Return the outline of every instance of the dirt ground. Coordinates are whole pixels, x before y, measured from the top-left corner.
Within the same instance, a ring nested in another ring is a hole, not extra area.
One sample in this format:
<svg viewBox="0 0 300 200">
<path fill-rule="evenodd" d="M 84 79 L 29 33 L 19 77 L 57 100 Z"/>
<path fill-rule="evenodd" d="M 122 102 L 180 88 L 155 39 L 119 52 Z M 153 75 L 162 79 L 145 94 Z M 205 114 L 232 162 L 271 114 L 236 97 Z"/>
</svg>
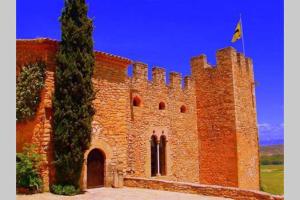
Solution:
<svg viewBox="0 0 300 200">
<path fill-rule="evenodd" d="M 161 191 L 157 190 L 142 189 L 136 188 L 121 188 L 117 189 L 111 188 L 99 188 L 95 189 L 89 189 L 83 194 L 78 195 L 74 196 L 63 196 L 57 195 L 50 193 L 43 193 L 31 195 L 17 195 L 17 200 L 224 200 L 227 198 L 213 197 L 205 196 L 193 194 L 180 193 L 176 192 Z"/>
</svg>

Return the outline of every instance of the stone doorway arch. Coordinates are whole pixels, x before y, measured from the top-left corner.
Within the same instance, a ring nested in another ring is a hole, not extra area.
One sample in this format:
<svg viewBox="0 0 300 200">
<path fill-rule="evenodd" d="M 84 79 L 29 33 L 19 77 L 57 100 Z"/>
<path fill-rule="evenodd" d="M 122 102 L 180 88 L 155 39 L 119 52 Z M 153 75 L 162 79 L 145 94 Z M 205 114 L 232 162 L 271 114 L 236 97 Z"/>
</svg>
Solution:
<svg viewBox="0 0 300 200">
<path fill-rule="evenodd" d="M 93 149 L 89 152 L 87 160 L 87 188 L 103 187 L 104 186 L 105 168 L 105 154 L 101 151 L 99 149 L 95 148 L 96 149 Z"/>
<path fill-rule="evenodd" d="M 111 186 L 113 180 L 112 171 L 112 167 L 111 162 L 113 154 L 112 149 L 109 144 L 102 140 L 92 140 L 91 144 L 90 149 L 85 152 L 84 157 L 84 163 L 82 169 L 80 183 L 80 187 L 82 190 L 86 190 L 87 188 L 87 170 L 88 156 L 91 151 L 95 149 L 97 149 L 105 156 L 104 169 L 104 186 L 107 187 Z"/>
</svg>

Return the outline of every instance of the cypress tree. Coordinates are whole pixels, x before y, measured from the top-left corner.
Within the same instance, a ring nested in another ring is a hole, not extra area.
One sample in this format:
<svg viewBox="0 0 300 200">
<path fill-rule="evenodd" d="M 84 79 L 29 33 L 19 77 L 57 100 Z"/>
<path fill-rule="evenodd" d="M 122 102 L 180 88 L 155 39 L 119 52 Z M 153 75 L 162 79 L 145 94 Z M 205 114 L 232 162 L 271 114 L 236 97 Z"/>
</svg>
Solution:
<svg viewBox="0 0 300 200">
<path fill-rule="evenodd" d="M 92 20 L 87 17 L 87 6 L 84 0 L 64 0 L 64 6 L 60 19 L 62 32 L 62 36 L 57 55 L 57 64 L 55 78 L 55 89 L 53 102 L 54 108 L 54 139 L 54 162 L 56 169 L 56 184 L 63 185 L 71 185 L 77 188 L 79 187 L 79 181 L 84 159 L 84 153 L 89 147 L 91 136 L 91 124 L 93 116 L 95 112 L 92 105 L 92 101 L 94 98 L 92 79 L 94 64 L 93 41 L 92 36 L 93 27 Z"/>
</svg>

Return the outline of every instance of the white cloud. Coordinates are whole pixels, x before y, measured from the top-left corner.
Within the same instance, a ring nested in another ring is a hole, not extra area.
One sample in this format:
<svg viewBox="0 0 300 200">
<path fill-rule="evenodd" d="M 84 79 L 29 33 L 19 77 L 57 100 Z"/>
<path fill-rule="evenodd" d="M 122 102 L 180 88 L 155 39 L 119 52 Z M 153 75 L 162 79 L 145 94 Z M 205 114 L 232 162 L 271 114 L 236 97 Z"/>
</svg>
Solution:
<svg viewBox="0 0 300 200">
<path fill-rule="evenodd" d="M 271 124 L 267 123 L 262 123 L 257 125 L 259 126 L 258 127 L 260 131 L 271 131 L 272 129 L 272 128 Z"/>
<path fill-rule="evenodd" d="M 284 136 L 283 137 L 284 123 L 276 124 L 264 123 L 260 123 L 259 125 L 258 123 L 259 134 L 260 140 L 263 141 L 267 141 L 282 140 Z"/>
<path fill-rule="evenodd" d="M 277 132 L 283 130 L 284 127 L 284 123 L 277 124 L 273 125 L 275 124 L 265 123 L 260 123 L 262 124 L 258 124 L 258 127 L 259 131 L 264 132 Z"/>
</svg>

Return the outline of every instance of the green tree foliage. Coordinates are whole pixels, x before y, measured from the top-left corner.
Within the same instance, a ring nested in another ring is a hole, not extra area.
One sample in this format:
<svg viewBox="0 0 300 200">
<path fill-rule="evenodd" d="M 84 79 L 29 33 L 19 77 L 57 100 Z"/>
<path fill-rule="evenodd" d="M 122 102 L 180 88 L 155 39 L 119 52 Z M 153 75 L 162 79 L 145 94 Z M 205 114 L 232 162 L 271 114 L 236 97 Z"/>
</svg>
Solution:
<svg viewBox="0 0 300 200">
<path fill-rule="evenodd" d="M 45 62 L 41 61 L 36 61 L 38 62 L 28 64 L 23 67 L 17 79 L 16 88 L 16 118 L 18 122 L 24 120 L 29 119 L 35 115 L 37 107 L 40 101 L 40 92 L 44 85 L 45 73 Z"/>
<path fill-rule="evenodd" d="M 92 79 L 94 64 L 93 41 L 92 36 L 93 27 L 92 20 L 87 17 L 87 6 L 84 0 L 65 0 L 65 5 L 60 18 L 62 33 L 62 37 L 57 55 L 57 62 L 56 73 L 55 90 L 53 102 L 54 108 L 54 157 L 56 169 L 56 184 L 61 185 L 72 185 L 78 189 L 81 171 L 84 159 L 84 153 L 89 147 L 91 136 L 91 124 L 93 116 L 95 112 L 92 105 L 92 101 L 94 98 Z"/>
<path fill-rule="evenodd" d="M 35 153 L 35 148 L 37 148 L 33 145 L 26 144 L 23 149 L 23 153 L 17 153 L 16 175 L 16 181 L 17 187 L 23 187 L 28 189 L 33 192 L 40 191 L 42 186 L 42 180 L 39 172 L 39 168 L 42 158 L 41 154 Z"/>
</svg>

